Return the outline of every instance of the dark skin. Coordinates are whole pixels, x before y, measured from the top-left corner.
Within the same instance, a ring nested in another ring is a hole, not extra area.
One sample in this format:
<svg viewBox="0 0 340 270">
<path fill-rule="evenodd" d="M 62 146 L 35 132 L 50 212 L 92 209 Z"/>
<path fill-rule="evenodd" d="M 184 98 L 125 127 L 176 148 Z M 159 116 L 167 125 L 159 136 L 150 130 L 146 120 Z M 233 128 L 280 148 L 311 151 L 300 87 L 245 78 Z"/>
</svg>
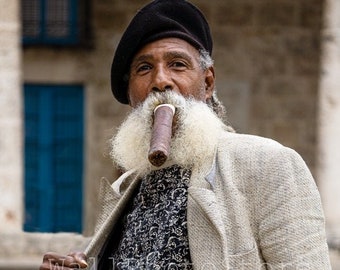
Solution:
<svg viewBox="0 0 340 270">
<path fill-rule="evenodd" d="M 81 252 L 74 252 L 70 253 L 66 256 L 51 252 L 49 252 L 44 255 L 43 259 L 43 263 L 41 264 L 39 269 L 42 270 L 48 270 L 52 269 L 57 270 L 69 270 L 74 269 L 85 268 L 88 266 L 86 261 L 87 259 L 85 254 Z"/>
<path fill-rule="evenodd" d="M 165 38 L 145 45 L 135 56 L 131 64 L 129 86 L 129 97 L 130 105 L 134 107 L 143 102 L 151 92 L 160 92 L 169 89 L 185 97 L 192 97 L 197 100 L 204 102 L 211 97 L 214 90 L 215 79 L 213 66 L 207 69 L 203 69 L 200 65 L 198 50 L 182 39 L 174 38 Z"/>
<path fill-rule="evenodd" d="M 215 78 L 213 66 L 205 70 L 200 66 L 199 57 L 199 52 L 192 46 L 184 40 L 176 38 L 165 38 L 145 45 L 135 56 L 131 64 L 129 86 L 128 94 L 131 107 L 135 107 L 144 101 L 151 92 L 156 91 L 164 91 L 164 89 L 169 89 L 178 93 L 185 97 L 191 97 L 204 102 L 212 96 L 214 90 Z M 49 252 L 44 255 L 40 270 L 66 270 L 83 268 L 87 267 L 87 259 L 85 254 L 81 252 L 72 252 L 65 256 L 53 252 Z"/>
</svg>

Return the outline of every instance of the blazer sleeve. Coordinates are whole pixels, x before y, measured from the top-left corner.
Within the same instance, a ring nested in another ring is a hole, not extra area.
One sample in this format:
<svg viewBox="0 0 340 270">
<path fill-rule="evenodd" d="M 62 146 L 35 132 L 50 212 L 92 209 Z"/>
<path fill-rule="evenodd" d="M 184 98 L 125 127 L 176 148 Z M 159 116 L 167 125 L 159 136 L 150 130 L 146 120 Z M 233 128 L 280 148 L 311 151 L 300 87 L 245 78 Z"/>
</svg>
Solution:
<svg viewBox="0 0 340 270">
<path fill-rule="evenodd" d="M 261 178 L 256 188 L 257 207 L 256 212 L 258 228 L 258 233 L 260 248 L 268 269 L 322 269 L 324 270 L 331 269 L 326 239 L 324 219 L 319 192 L 312 176 L 304 161 L 294 150 L 282 146 L 270 151 L 269 155 L 262 159 L 263 164 L 261 173 Z"/>
</svg>

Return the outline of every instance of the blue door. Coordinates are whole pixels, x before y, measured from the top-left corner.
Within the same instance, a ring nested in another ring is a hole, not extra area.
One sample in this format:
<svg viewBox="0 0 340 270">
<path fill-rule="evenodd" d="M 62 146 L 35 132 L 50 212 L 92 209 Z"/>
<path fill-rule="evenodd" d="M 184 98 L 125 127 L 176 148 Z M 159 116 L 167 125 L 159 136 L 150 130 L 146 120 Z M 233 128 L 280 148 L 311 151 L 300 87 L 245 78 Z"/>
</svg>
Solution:
<svg viewBox="0 0 340 270">
<path fill-rule="evenodd" d="M 24 88 L 25 141 L 25 152 L 24 156 L 25 176 L 24 192 L 25 196 L 25 211 L 24 230 L 32 232 L 81 232 L 82 228 L 83 156 L 84 121 L 84 99 L 82 86 L 48 85 L 32 85 L 26 84 Z"/>
</svg>

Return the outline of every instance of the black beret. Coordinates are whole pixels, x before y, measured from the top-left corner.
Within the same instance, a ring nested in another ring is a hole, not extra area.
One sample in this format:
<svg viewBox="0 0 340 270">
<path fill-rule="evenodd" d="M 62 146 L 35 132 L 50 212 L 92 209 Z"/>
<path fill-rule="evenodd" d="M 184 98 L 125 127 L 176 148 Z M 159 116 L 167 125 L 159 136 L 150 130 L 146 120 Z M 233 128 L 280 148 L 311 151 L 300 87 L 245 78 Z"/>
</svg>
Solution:
<svg viewBox="0 0 340 270">
<path fill-rule="evenodd" d="M 164 38 L 173 37 L 183 39 L 198 49 L 203 49 L 211 54 L 212 52 L 212 41 L 209 26 L 204 16 L 198 8 L 184 0 L 156 0 L 147 5 L 138 12 L 132 20 L 125 31 L 117 47 L 111 68 L 111 89 L 116 99 L 123 104 L 128 104 L 127 88 L 128 86 L 128 75 L 131 63 L 135 54 L 145 45 L 151 42 Z"/>
</svg>

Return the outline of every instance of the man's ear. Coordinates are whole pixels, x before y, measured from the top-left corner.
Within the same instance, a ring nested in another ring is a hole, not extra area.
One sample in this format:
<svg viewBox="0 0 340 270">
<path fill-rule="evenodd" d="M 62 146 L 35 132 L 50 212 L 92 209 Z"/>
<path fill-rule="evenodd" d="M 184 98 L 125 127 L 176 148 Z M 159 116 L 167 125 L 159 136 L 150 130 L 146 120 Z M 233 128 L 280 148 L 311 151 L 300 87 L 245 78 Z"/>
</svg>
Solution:
<svg viewBox="0 0 340 270">
<path fill-rule="evenodd" d="M 206 100 L 210 99 L 212 95 L 214 90 L 215 90 L 215 74 L 214 67 L 212 66 L 205 71 L 206 72 L 205 83 L 205 98 Z"/>
</svg>

